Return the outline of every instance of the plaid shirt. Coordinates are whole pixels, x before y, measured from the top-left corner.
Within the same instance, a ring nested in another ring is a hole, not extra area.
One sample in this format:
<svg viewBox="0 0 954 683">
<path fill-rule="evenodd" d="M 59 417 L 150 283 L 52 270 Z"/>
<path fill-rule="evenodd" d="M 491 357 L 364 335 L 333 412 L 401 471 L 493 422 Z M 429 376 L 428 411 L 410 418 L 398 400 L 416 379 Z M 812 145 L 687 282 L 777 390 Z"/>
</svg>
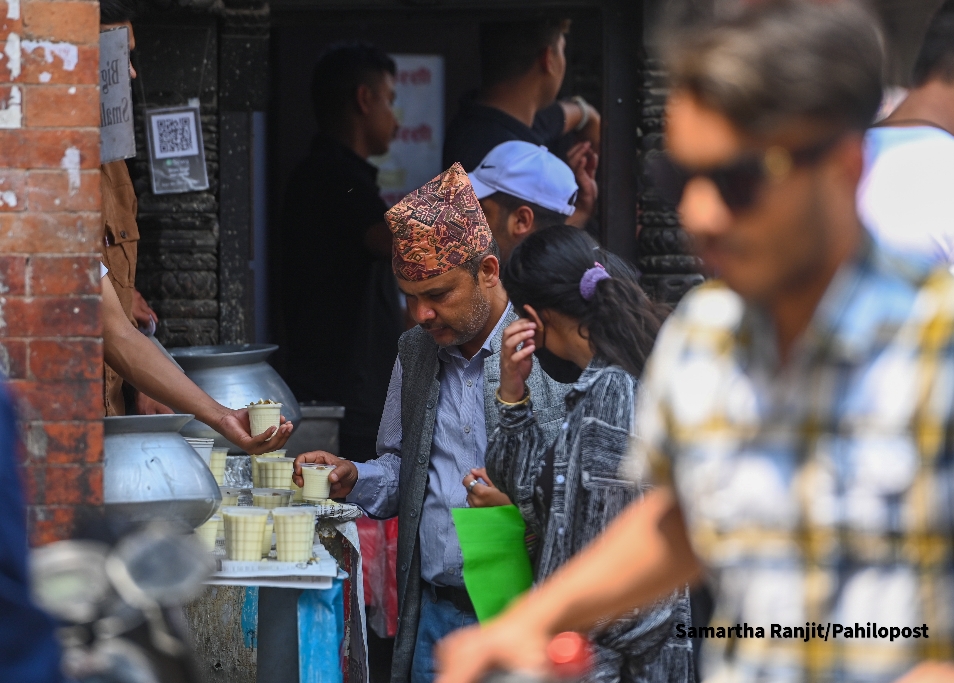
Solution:
<svg viewBox="0 0 954 683">
<path fill-rule="evenodd" d="M 666 323 L 647 368 L 637 406 L 637 437 L 625 466 L 633 477 L 670 485 L 679 498 L 694 549 L 706 565 L 717 608 L 711 627 L 763 627 L 765 638 L 749 637 L 749 631 L 706 634 L 702 671 L 705 681 L 891 681 L 923 658 L 951 658 L 954 629 L 954 572 L 952 566 L 954 419 L 954 280 L 946 271 L 929 274 L 882 251 L 867 238 L 855 259 L 840 269 L 784 366 L 778 362 L 773 327 L 766 314 L 715 281 L 691 292 Z M 785 639 L 785 626 L 804 630 Z M 871 626 L 888 637 L 867 637 Z"/>
</svg>

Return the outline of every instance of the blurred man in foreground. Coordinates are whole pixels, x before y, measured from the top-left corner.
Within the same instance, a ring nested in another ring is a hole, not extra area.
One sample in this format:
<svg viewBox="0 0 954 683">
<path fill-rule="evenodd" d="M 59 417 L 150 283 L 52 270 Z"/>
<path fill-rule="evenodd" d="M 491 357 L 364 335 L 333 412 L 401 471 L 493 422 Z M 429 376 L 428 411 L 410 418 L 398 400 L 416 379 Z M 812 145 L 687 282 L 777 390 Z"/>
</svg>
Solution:
<svg viewBox="0 0 954 683">
<path fill-rule="evenodd" d="M 953 433 L 954 429 L 954 281 L 945 269 L 933 274 L 885 254 L 864 229 L 855 210 L 855 193 L 862 170 L 863 134 L 881 102 L 881 49 L 874 22 L 860 7 L 844 1 L 824 3 L 769 2 L 751 6 L 736 17 L 683 33 L 670 43 L 668 63 L 673 86 L 667 112 L 668 157 L 656 168 L 656 186 L 679 203 L 681 217 L 704 259 L 722 277 L 690 293 L 662 329 L 643 379 L 628 474 L 658 485 L 621 515 L 593 545 L 486 629 L 459 633 L 439 648 L 440 683 L 473 683 L 490 668 L 542 670 L 548 638 L 562 630 L 589 627 L 704 576 L 717 596 L 712 635 L 705 642 L 701 671 L 706 681 L 891 681 L 910 672 L 912 679 L 952 673 L 950 665 L 918 663 L 950 656 L 954 629 L 954 539 Z"/>
<path fill-rule="evenodd" d="M 914 67 L 914 86 L 902 103 L 883 121 L 866 134 L 866 171 L 859 188 L 859 212 L 864 223 L 878 239 L 891 248 L 918 256 L 933 264 L 945 264 L 954 269 L 954 115 L 954 0 L 948 0 L 933 18 Z"/>
</svg>

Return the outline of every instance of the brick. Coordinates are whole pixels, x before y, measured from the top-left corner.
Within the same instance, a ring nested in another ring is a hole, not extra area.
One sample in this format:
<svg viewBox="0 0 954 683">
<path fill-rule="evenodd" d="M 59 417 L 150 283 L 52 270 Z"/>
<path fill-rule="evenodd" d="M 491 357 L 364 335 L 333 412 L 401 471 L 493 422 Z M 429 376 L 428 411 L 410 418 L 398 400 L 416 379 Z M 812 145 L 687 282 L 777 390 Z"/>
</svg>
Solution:
<svg viewBox="0 0 954 683">
<path fill-rule="evenodd" d="M 31 377 L 40 380 L 69 380 L 96 379 L 101 377 L 103 370 L 101 360 L 103 351 L 102 344 L 99 340 L 86 339 L 78 340 L 43 340 L 35 339 L 30 342 L 29 355 L 29 372 Z"/>
<path fill-rule="evenodd" d="M 69 177 L 66 171 L 50 171 L 32 170 L 28 175 L 26 194 L 26 203 L 31 211 L 55 212 L 60 211 L 99 211 L 101 206 L 101 174 L 99 170 L 80 171 L 80 185 L 71 195 L 69 185 Z"/>
<path fill-rule="evenodd" d="M 0 345 L 0 373 L 8 379 L 25 379 L 27 376 L 27 341 L 20 339 L 16 340 L 12 339 L 6 339 Z"/>
<path fill-rule="evenodd" d="M 56 464 L 102 463 L 103 459 L 103 423 L 98 420 L 93 422 L 34 422 L 23 425 L 23 439 L 29 460 Z"/>
<path fill-rule="evenodd" d="M 0 297 L 0 308 L 5 325 L 0 331 L 1 337 L 67 337 L 76 336 L 99 337 L 102 332 L 100 306 L 101 302 L 100 297 L 92 296 L 79 297 Z"/>
<path fill-rule="evenodd" d="M 0 0 L 0 40 L 5 40 L 9 33 L 15 32 L 19 35 L 23 33 L 22 22 L 22 11 L 20 17 L 16 19 L 8 18 L 9 2 L 5 0 Z"/>
<path fill-rule="evenodd" d="M 21 8 L 24 36 L 35 39 L 46 39 L 77 44 L 98 45 L 99 33 L 99 9 L 97 3 L 67 1 L 47 2 L 39 2 L 35 0 L 21 3 Z"/>
<path fill-rule="evenodd" d="M 27 213 L 0 213 L 0 253 L 72 253 L 99 254 L 102 230 L 100 213 Z"/>
<path fill-rule="evenodd" d="M 23 296 L 26 292 L 26 268 L 27 260 L 25 256 L 4 255 L 0 255 L 0 295 Z"/>
<path fill-rule="evenodd" d="M 28 495 L 28 500 L 34 505 L 79 505 L 84 504 L 97 505 L 102 503 L 102 465 L 60 465 L 44 466 L 32 465 L 23 468 L 24 482 Z"/>
<path fill-rule="evenodd" d="M 98 87 L 94 85 L 33 85 L 24 87 L 23 109 L 24 125 L 30 128 L 49 127 L 89 127 L 99 125 L 100 121 Z"/>
<path fill-rule="evenodd" d="M 99 272 L 100 256 L 82 255 L 84 256 L 35 256 L 30 259 L 29 290 L 32 296 L 88 295 L 101 294 L 101 284 Z"/>
<path fill-rule="evenodd" d="M 29 155 L 25 142 L 23 130 L 0 130 L 0 167 L 25 167 L 27 163 Z"/>
<path fill-rule="evenodd" d="M 104 412 L 102 381 L 98 380 L 62 381 L 53 381 L 45 382 L 21 380 L 11 380 L 9 384 L 16 399 L 21 420 L 38 421 L 74 421 L 95 420 L 101 418 Z"/>
<path fill-rule="evenodd" d="M 9 212 L 24 211 L 27 207 L 27 175 L 25 171 L 14 169 L 0 169 L 0 212 Z"/>
<path fill-rule="evenodd" d="M 83 508 L 75 506 L 35 506 L 28 507 L 28 532 L 30 546 L 34 547 L 66 539 L 72 536 L 76 523 L 76 519 Z"/>
<path fill-rule="evenodd" d="M 95 86 L 99 83 L 98 62 L 98 46 L 77 45 L 77 61 L 72 70 L 67 70 L 61 57 L 48 52 L 42 48 L 37 48 L 29 52 L 23 49 L 21 61 L 21 74 L 17 81 L 27 84 L 40 84 L 45 83 L 78 85 L 82 84 Z M 50 61 L 46 61 L 49 54 Z"/>
<path fill-rule="evenodd" d="M 60 169 L 69 148 L 76 148 L 80 155 L 80 169 L 99 169 L 100 132 L 97 119 L 97 127 L 91 128 L 55 130 L 41 129 L 22 129 L 19 133 L 23 140 L 24 149 L 20 153 L 21 160 L 25 157 L 25 162 L 17 164 L 8 164 L 16 167 Z"/>
</svg>

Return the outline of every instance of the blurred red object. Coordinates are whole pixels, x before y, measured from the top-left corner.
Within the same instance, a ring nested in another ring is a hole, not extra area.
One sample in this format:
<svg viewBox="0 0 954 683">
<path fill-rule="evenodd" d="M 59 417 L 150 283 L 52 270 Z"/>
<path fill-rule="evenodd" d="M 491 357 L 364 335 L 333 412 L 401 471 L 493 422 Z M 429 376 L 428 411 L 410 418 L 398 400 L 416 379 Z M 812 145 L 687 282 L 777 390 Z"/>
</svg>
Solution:
<svg viewBox="0 0 954 683">
<path fill-rule="evenodd" d="M 547 655 L 553 665 L 555 676 L 560 679 L 577 679 L 581 677 L 589 670 L 592 660 L 592 652 L 589 641 L 583 636 L 575 632 L 564 632 L 555 636 L 547 646 Z"/>
<path fill-rule="evenodd" d="M 397 611 L 396 568 L 398 525 L 397 517 L 383 521 L 362 517 L 357 522 L 361 549 L 364 583 L 365 603 L 369 610 L 368 626 L 381 638 L 390 638 L 395 636 L 397 628 Z"/>
</svg>

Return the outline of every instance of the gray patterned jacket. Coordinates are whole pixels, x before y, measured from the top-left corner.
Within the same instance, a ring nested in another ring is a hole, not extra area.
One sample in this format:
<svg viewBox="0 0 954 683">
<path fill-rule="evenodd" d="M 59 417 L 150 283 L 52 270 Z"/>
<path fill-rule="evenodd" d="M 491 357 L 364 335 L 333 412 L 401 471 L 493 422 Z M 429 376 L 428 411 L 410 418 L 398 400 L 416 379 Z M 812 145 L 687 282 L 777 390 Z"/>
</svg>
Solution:
<svg viewBox="0 0 954 683">
<path fill-rule="evenodd" d="M 595 358 L 566 397 L 566 418 L 555 440 L 552 500 L 548 513 L 541 518 L 533 502 L 546 453 L 554 439 L 539 426 L 531 405 L 508 407 L 498 402 L 499 423 L 488 445 L 485 462 L 491 480 L 517 504 L 530 530 L 540 541 L 534 557 L 535 581 L 542 581 L 602 532 L 606 525 L 640 494 L 635 484 L 617 474 L 631 435 L 638 381 L 631 374 Z M 592 636 L 596 645 L 595 665 L 585 680 L 593 682 L 637 681 L 655 683 L 686 683 L 693 680 L 691 640 L 674 638 L 675 623 L 690 624 L 688 593 L 682 590 L 648 610 L 635 611 L 632 616 L 614 622 Z"/>
</svg>

